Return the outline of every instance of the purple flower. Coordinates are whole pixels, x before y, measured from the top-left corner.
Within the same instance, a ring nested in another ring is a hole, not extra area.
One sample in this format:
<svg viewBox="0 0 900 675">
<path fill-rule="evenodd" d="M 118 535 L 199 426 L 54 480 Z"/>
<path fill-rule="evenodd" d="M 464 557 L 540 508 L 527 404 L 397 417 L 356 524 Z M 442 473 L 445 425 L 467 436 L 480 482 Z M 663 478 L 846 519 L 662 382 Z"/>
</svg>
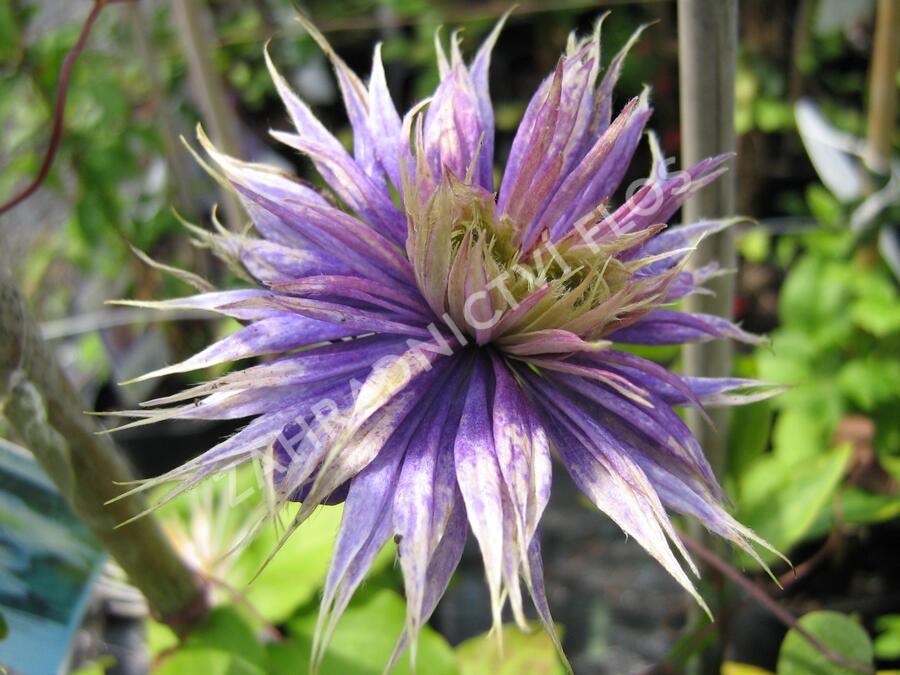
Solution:
<svg viewBox="0 0 900 675">
<path fill-rule="evenodd" d="M 614 211 L 610 205 L 651 115 L 646 91 L 611 118 L 612 91 L 628 47 L 616 55 L 600 80 L 600 22 L 589 38 L 570 37 L 565 54 L 534 95 L 516 134 L 498 187 L 494 185 L 494 130 L 487 71 L 502 19 L 467 66 L 454 33 L 449 58 L 438 48 L 441 82 L 433 96 L 400 117 L 391 99 L 377 46 L 368 85 L 352 73 L 313 26 L 306 26 L 333 62 L 353 130 L 352 156 L 267 63 L 296 130 L 273 135 L 310 158 L 332 191 L 325 193 L 269 167 L 241 162 L 220 153 L 200 134 L 217 176 L 239 194 L 259 236 L 199 233 L 219 253 L 257 283 L 252 287 L 154 303 L 155 307 L 208 309 L 244 322 L 244 327 L 185 361 L 144 377 L 181 372 L 264 355 L 276 357 L 150 403 L 136 424 L 171 418 L 212 419 L 254 418 L 245 428 L 163 479 L 180 481 L 174 495 L 206 477 L 259 457 L 269 469 L 277 503 L 303 502 L 288 535 L 322 503 L 344 502 L 343 519 L 324 593 L 314 654 L 317 663 L 341 614 L 385 541 L 394 538 L 405 583 L 409 617 L 396 654 L 410 643 L 434 610 L 461 556 L 469 530 L 481 549 L 495 625 L 507 600 L 516 619 L 523 622 L 522 582 L 546 628 L 556 640 L 543 585 L 538 525 L 549 498 L 553 454 L 585 495 L 660 562 L 703 605 L 682 563 L 697 573 L 669 520 L 668 509 L 691 516 L 756 557 L 751 543 L 767 545 L 724 511 L 722 491 L 698 443 L 672 407 L 733 404 L 765 397 L 774 391 L 753 380 L 684 378 L 618 347 L 619 343 L 660 345 L 726 337 L 755 344 L 758 340 L 722 318 L 681 312 L 675 305 L 717 270 L 687 271 L 685 259 L 701 238 L 730 224 L 713 220 L 666 230 L 666 222 L 689 196 L 723 173 L 723 155 L 670 175 L 652 133 L 653 164 L 649 178 Z"/>
</svg>

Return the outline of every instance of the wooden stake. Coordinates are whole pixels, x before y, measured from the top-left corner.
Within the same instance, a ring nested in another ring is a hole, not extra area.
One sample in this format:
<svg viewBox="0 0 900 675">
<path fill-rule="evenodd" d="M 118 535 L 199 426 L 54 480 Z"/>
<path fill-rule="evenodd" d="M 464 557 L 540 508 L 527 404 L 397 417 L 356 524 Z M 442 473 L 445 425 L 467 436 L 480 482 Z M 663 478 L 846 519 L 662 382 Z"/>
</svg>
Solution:
<svg viewBox="0 0 900 675">
<path fill-rule="evenodd" d="M 872 170 L 878 173 L 887 173 L 892 152 L 894 135 L 896 126 L 897 98 L 896 75 L 900 60 L 900 0 L 879 0 L 876 14 L 875 33 L 869 83 L 868 119 L 868 128 L 866 152 L 866 162 Z"/>
<path fill-rule="evenodd" d="M 678 0 L 680 98 L 682 149 L 682 164 L 687 167 L 707 157 L 735 151 L 734 113 L 734 89 L 737 47 L 737 0 Z M 707 218 L 732 216 L 735 203 L 735 176 L 732 170 L 688 200 L 683 209 L 683 222 L 688 223 Z M 693 376 L 728 376 L 731 371 L 731 349 L 727 340 L 684 347 L 684 364 L 686 373 Z M 714 430 L 694 413 L 690 417 L 690 424 L 703 446 L 717 474 L 721 475 L 726 463 L 727 416 L 719 409 L 710 411 L 715 424 Z M 690 297 L 685 302 L 686 310 L 731 317 L 734 292 L 733 275 L 723 275 L 708 283 L 715 296 L 698 295 Z M 734 237 L 729 229 L 705 240 L 690 260 L 694 269 L 715 261 L 724 270 L 733 270 L 736 265 Z"/>
<path fill-rule="evenodd" d="M 204 0 L 172 0 L 172 15 L 186 58 L 193 94 L 211 138 L 221 151 L 232 156 L 239 156 L 239 122 L 226 93 L 225 87 L 213 61 L 210 46 L 216 44 L 212 19 Z M 229 229 L 241 231 L 246 221 L 246 215 L 236 194 L 221 187 L 220 192 L 221 205 L 225 212 L 226 224 Z"/>
<path fill-rule="evenodd" d="M 735 77 L 737 61 L 737 0 L 678 0 L 678 29 L 682 162 L 685 168 L 705 158 L 735 150 L 734 110 L 735 104 Z M 690 223 L 706 218 L 732 216 L 735 204 L 735 179 L 733 171 L 724 175 L 689 200 L 683 209 L 683 222 Z M 688 423 L 704 449 L 716 474 L 722 479 L 726 468 L 728 420 L 727 408 L 710 409 L 713 426 L 709 426 L 693 408 L 688 411 Z M 731 375 L 732 359 L 731 346 L 726 339 L 684 346 L 683 357 L 685 373 L 692 376 L 721 377 Z M 712 578 L 717 589 L 713 597 L 707 598 L 716 620 L 719 639 L 692 664 L 692 673 L 719 673 L 724 653 L 724 639 L 728 631 L 728 591 L 724 581 Z M 696 295 L 685 300 L 685 310 L 731 317 L 734 292 L 733 275 L 719 276 L 708 284 L 714 295 Z M 723 270 L 734 270 L 736 266 L 734 234 L 727 229 L 705 240 L 691 258 L 691 265 L 696 268 L 715 261 Z"/>
</svg>

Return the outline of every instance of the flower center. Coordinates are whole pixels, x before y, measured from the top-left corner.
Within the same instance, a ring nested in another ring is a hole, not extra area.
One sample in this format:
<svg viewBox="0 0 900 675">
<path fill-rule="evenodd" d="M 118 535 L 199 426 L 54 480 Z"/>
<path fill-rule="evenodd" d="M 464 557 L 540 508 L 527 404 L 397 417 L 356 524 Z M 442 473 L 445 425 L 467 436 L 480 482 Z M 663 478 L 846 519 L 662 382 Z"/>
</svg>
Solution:
<svg viewBox="0 0 900 675">
<path fill-rule="evenodd" d="M 599 339 L 637 309 L 658 298 L 656 293 L 644 293 L 646 284 L 634 283 L 639 264 L 622 259 L 622 252 L 634 245 L 633 236 L 606 236 L 598 242 L 588 241 L 577 233 L 552 243 L 547 233 L 528 252 L 521 250 L 515 234 L 520 231 L 507 214 L 497 214 L 494 195 L 478 186 L 461 182 L 451 175 L 443 179 L 426 199 L 406 199 L 412 226 L 406 249 L 415 269 L 418 285 L 433 311 L 440 317 L 449 317 L 459 329 L 482 344 L 545 330 L 564 329 L 586 339 Z"/>
</svg>

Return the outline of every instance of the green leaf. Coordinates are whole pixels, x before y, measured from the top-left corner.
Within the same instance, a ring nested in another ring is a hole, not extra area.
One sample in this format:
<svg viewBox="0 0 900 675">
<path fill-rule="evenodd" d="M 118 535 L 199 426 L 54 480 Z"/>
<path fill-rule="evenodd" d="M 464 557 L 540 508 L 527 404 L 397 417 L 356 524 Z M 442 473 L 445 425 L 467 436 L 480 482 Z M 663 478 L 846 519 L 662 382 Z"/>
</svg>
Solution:
<svg viewBox="0 0 900 675">
<path fill-rule="evenodd" d="M 771 350 L 764 349 L 756 350 L 757 358 L 758 376 L 763 380 L 793 385 L 799 385 L 812 380 L 817 376 L 812 364 L 818 359 L 819 352 L 803 331 L 795 329 L 788 330 L 782 329 L 773 334 Z M 782 404 L 784 396 L 777 398 L 775 403 Z"/>
<path fill-rule="evenodd" d="M 731 661 L 727 661 L 722 664 L 721 675 L 772 675 L 770 671 L 760 667 L 748 664 Z"/>
<path fill-rule="evenodd" d="M 831 611 L 816 611 L 802 617 L 799 621 L 800 625 L 828 647 L 845 657 L 866 664 L 871 664 L 873 660 L 873 647 L 866 632 L 854 621 L 846 615 Z M 787 635 L 780 649 L 777 665 L 777 675 L 859 675 L 856 671 L 834 664 L 793 628 Z"/>
<path fill-rule="evenodd" d="M 165 658 L 161 664 L 151 672 L 155 675 L 185 675 L 189 674 L 216 675 L 266 675 L 265 671 L 237 655 L 223 651 L 199 648 L 197 649 L 182 649 Z"/>
<path fill-rule="evenodd" d="M 837 381 L 841 391 L 858 406 L 864 410 L 870 410 L 879 404 L 896 400 L 900 389 L 900 363 L 894 358 L 886 358 L 868 357 L 847 362 L 840 370 L 837 376 Z"/>
<path fill-rule="evenodd" d="M 502 652 L 499 648 L 497 636 L 487 634 L 466 640 L 456 648 L 460 666 L 460 675 L 482 675 L 486 673 L 493 675 L 564 675 L 565 669 L 558 659 L 553 645 L 548 635 L 539 625 L 535 624 L 531 633 L 523 633 L 515 625 L 503 625 L 502 630 Z"/>
<path fill-rule="evenodd" d="M 0 0 L 0 61 L 12 60 L 18 47 L 19 26 L 18 27 L 14 9 L 11 0 Z"/>
<path fill-rule="evenodd" d="M 770 402 L 766 401 L 761 401 L 756 403 L 736 408 L 732 411 L 731 420 L 729 424 L 728 457 L 728 469 L 730 474 L 734 476 L 740 476 L 765 450 L 768 443 L 773 414 Z"/>
<path fill-rule="evenodd" d="M 739 241 L 739 249 L 742 256 L 749 261 L 756 263 L 763 263 L 768 259 L 771 252 L 771 238 L 769 234 L 761 228 L 755 228 L 748 231 Z"/>
<path fill-rule="evenodd" d="M 829 430 L 822 415 L 803 407 L 790 407 L 780 412 L 774 426 L 773 433 L 773 451 L 780 461 L 791 463 L 815 457 L 821 454 L 827 443 L 826 437 Z"/>
<path fill-rule="evenodd" d="M 151 656 L 155 658 L 164 652 L 173 649 L 178 646 L 179 642 L 178 636 L 166 625 L 151 620 L 147 622 L 147 640 L 148 650 Z"/>
<path fill-rule="evenodd" d="M 213 609 L 204 624 L 196 628 L 186 640 L 183 649 L 200 649 L 220 651 L 233 654 L 260 668 L 264 668 L 266 659 L 265 651 L 250 626 L 234 608 L 224 606 Z"/>
<path fill-rule="evenodd" d="M 794 125 L 794 114 L 791 105 L 781 100 L 765 99 L 757 99 L 754 106 L 754 114 L 757 125 L 760 130 L 766 132 L 774 132 L 792 128 Z"/>
<path fill-rule="evenodd" d="M 381 675 L 389 660 L 395 644 L 405 625 L 406 608 L 403 599 L 394 591 L 383 589 L 374 593 L 361 604 L 350 607 L 339 622 L 320 671 L 320 675 Z M 418 662 L 421 671 L 431 675 L 454 675 L 458 673 L 455 654 L 449 644 L 437 632 L 426 626 L 419 635 Z M 288 628 L 292 640 L 285 646 L 269 650 L 270 662 L 278 668 L 294 657 L 307 659 L 316 621 L 315 613 L 290 621 Z M 407 675 L 411 672 L 408 657 L 403 656 L 391 675 Z M 293 672 L 307 662 L 295 665 Z M 273 672 L 290 672 L 283 670 L 273 670 Z"/>
<path fill-rule="evenodd" d="M 900 305 L 895 298 L 886 299 L 865 297 L 854 303 L 851 309 L 851 317 L 856 325 L 876 337 L 881 338 L 900 332 Z"/>
<path fill-rule="evenodd" d="M 803 326 L 809 328 L 848 319 L 846 315 L 846 308 L 850 298 L 850 286 L 854 271 L 843 263 L 830 261 L 818 256 L 808 254 L 799 259 L 789 273 L 782 288 L 780 302 L 780 315 L 785 325 Z"/>
<path fill-rule="evenodd" d="M 807 190 L 806 195 L 808 205 L 813 215 L 820 223 L 831 226 L 836 226 L 843 220 L 843 209 L 838 199 L 822 186 L 817 184 L 811 184 Z"/>
<path fill-rule="evenodd" d="M 886 660 L 894 660 L 900 658 L 900 614 L 881 616 L 876 620 L 876 627 L 879 633 L 874 642 L 874 650 L 875 654 L 879 659 Z"/>
<path fill-rule="evenodd" d="M 270 675 L 294 675 L 305 671 L 309 664 L 311 651 L 311 642 L 307 640 L 290 638 L 266 646 L 267 662 L 266 672 Z"/>
<path fill-rule="evenodd" d="M 889 521 L 900 516 L 900 496 L 876 494 L 859 487 L 849 486 L 841 494 L 839 514 L 840 525 L 864 525 Z M 835 513 L 829 509 L 823 509 L 808 532 L 809 537 L 824 537 L 835 528 Z"/>
<path fill-rule="evenodd" d="M 6 639 L 9 633 L 8 625 L 2 612 L 0 612 L 0 641 Z"/>
<path fill-rule="evenodd" d="M 253 578 L 277 544 L 279 537 L 273 526 L 266 527 L 240 556 L 228 574 L 228 580 L 231 585 L 244 591 L 249 601 L 269 621 L 276 624 L 284 622 L 300 607 L 314 598 L 323 585 L 330 561 L 342 511 L 341 506 L 323 506 L 294 533 L 257 578 Z M 285 515 L 285 522 L 291 522 L 297 505 L 291 505 Z"/>
<path fill-rule="evenodd" d="M 763 456 L 740 479 L 739 487 L 738 520 L 753 529 L 777 549 L 785 553 L 807 536 L 822 511 L 830 506 L 836 489 L 845 473 L 851 454 L 851 446 L 847 444 L 816 457 L 789 464 L 772 455 Z M 759 551 L 765 560 L 774 560 L 774 556 L 768 552 Z M 745 564 L 750 564 L 749 558 L 739 554 Z"/>
</svg>

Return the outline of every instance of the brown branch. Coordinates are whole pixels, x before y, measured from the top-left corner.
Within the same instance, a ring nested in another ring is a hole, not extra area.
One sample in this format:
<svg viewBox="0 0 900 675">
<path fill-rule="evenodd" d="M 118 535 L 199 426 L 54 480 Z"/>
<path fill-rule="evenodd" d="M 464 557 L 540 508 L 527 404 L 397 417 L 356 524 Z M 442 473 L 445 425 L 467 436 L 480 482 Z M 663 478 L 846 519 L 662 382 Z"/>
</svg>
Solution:
<svg viewBox="0 0 900 675">
<path fill-rule="evenodd" d="M 795 584 L 812 573 L 816 568 L 830 556 L 833 551 L 839 546 L 843 539 L 843 533 L 837 528 L 831 532 L 822 546 L 815 552 L 801 563 L 778 577 L 778 583 L 782 588 L 786 588 Z"/>
<path fill-rule="evenodd" d="M 138 0 L 95 0 L 93 8 L 87 17 L 75 44 L 67 54 L 61 66 L 53 113 L 52 129 L 49 143 L 37 175 L 28 186 L 8 200 L 0 205 L 0 215 L 9 211 L 24 201 L 37 191 L 46 179 L 52 166 L 61 141 L 63 127 L 65 107 L 69 83 L 74 65 L 86 44 L 93 26 L 105 6 L 109 4 L 136 1 Z"/>
<path fill-rule="evenodd" d="M 794 615 L 780 605 L 765 592 L 739 571 L 698 541 L 692 539 L 683 533 L 678 534 L 687 549 L 699 558 L 707 565 L 731 581 L 747 593 L 751 598 L 788 628 L 793 629 L 829 660 L 836 664 L 867 675 L 875 672 L 871 665 L 843 656 L 823 643 L 802 626 Z"/>
</svg>

